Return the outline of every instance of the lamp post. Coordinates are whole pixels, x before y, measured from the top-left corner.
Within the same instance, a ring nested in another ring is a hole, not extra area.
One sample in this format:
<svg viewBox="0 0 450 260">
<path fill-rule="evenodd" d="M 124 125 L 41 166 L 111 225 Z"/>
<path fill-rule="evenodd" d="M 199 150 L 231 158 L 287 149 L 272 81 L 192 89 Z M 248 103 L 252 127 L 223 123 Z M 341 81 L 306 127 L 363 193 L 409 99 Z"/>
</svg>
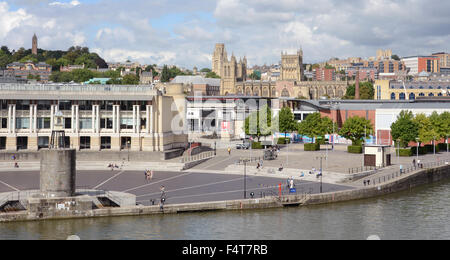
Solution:
<svg viewBox="0 0 450 260">
<path fill-rule="evenodd" d="M 241 162 L 245 163 L 244 164 L 244 199 L 246 199 L 246 167 L 247 163 L 251 161 L 251 159 L 241 159 Z"/>
<path fill-rule="evenodd" d="M 323 166 L 322 162 L 323 158 L 325 158 L 323 154 L 317 157 L 316 158 L 316 159 L 320 159 L 320 173 L 319 171 L 320 177 L 320 193 L 324 192 L 323 191 L 323 184 L 322 180 L 323 174 L 323 169 L 322 164 Z"/>
<path fill-rule="evenodd" d="M 128 155 L 128 161 L 130 161 L 130 151 L 131 141 L 127 141 Z"/>
<path fill-rule="evenodd" d="M 417 163 L 419 159 L 419 149 L 420 139 L 418 138 L 416 138 L 417 146 L 417 152 L 416 150 L 417 154 L 417 161 L 416 159 Z"/>
</svg>

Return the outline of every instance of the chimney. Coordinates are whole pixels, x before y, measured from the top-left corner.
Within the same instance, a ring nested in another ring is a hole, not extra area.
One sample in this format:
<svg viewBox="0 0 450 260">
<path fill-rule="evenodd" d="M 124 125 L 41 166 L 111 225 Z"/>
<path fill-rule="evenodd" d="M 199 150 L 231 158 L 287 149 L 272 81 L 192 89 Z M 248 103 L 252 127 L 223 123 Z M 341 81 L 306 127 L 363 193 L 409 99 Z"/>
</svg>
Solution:
<svg viewBox="0 0 450 260">
<path fill-rule="evenodd" d="M 355 100 L 359 100 L 360 98 L 359 77 L 359 66 L 357 69 L 356 76 L 355 91 Z"/>
</svg>

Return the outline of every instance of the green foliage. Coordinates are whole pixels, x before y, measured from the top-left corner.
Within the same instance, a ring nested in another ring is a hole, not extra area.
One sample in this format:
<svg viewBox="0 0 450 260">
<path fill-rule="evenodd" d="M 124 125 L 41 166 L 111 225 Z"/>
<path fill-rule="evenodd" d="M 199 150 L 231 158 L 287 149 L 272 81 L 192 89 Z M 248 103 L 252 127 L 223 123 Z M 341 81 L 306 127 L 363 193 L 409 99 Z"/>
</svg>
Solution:
<svg viewBox="0 0 450 260">
<path fill-rule="evenodd" d="M 272 112 L 269 106 L 265 105 L 258 110 L 250 114 L 245 120 L 244 126 L 244 130 L 247 135 L 255 137 L 259 139 L 264 136 L 268 136 L 273 134 L 272 120 Z"/>
<path fill-rule="evenodd" d="M 200 70 L 200 72 L 207 73 L 211 72 L 212 70 L 208 68 L 204 68 Z"/>
<path fill-rule="evenodd" d="M 261 73 L 258 71 L 253 71 L 252 74 L 249 75 L 249 78 L 253 80 L 261 80 Z"/>
<path fill-rule="evenodd" d="M 362 117 L 355 116 L 355 117 L 348 118 L 344 124 L 338 134 L 345 138 L 352 141 L 353 146 L 358 146 L 362 144 L 363 142 L 363 137 L 368 136 L 373 134 L 373 127 L 371 121 L 366 119 Z"/>
<path fill-rule="evenodd" d="M 252 142 L 252 149 L 263 149 L 263 147 L 261 143 L 262 142 Z"/>
<path fill-rule="evenodd" d="M 320 149 L 320 144 L 318 143 L 305 143 L 304 146 L 304 150 L 307 151 L 319 151 Z"/>
<path fill-rule="evenodd" d="M 311 138 L 316 138 L 320 136 L 323 136 L 327 134 L 331 134 L 333 133 L 333 129 L 337 129 L 337 126 L 333 123 L 331 119 L 327 117 L 322 118 L 320 113 L 318 112 L 317 112 L 310 115 L 303 121 L 299 124 L 297 124 L 298 133 L 307 136 Z"/>
<path fill-rule="evenodd" d="M 391 56 L 391 59 L 395 60 L 400 61 L 400 57 L 397 55 L 395 54 Z"/>
<path fill-rule="evenodd" d="M 220 78 L 220 76 L 219 76 L 214 72 L 210 71 L 212 72 L 206 72 L 208 73 L 204 76 L 207 78 Z"/>
<path fill-rule="evenodd" d="M 277 143 L 278 145 L 289 144 L 291 140 L 290 138 L 282 138 L 284 137 L 280 138 L 277 140 Z"/>
<path fill-rule="evenodd" d="M 411 141 L 415 141 L 418 136 L 419 132 L 419 125 L 414 121 L 414 117 L 412 111 L 401 111 L 398 117 L 396 122 L 391 125 L 391 134 L 394 140 L 400 140 L 400 145 L 403 147 L 408 147 L 408 145 Z"/>
<path fill-rule="evenodd" d="M 348 146 L 347 149 L 348 153 L 359 154 L 363 153 L 362 148 L 362 146 L 358 145 L 351 145 L 353 146 Z"/>
<path fill-rule="evenodd" d="M 360 82 L 360 99 L 365 100 L 373 100 L 374 98 L 375 90 L 372 82 Z M 347 90 L 345 96 L 342 98 L 345 99 L 355 99 L 355 88 L 356 88 L 355 84 L 353 84 L 349 86 L 348 85 Z"/>
<path fill-rule="evenodd" d="M 438 114 L 435 110 L 429 118 L 431 122 L 432 127 L 436 133 L 438 137 L 438 139 L 444 139 L 448 136 L 450 136 L 450 112 L 445 112 L 441 114 Z"/>
<path fill-rule="evenodd" d="M 131 74 L 127 74 L 129 75 L 125 75 L 122 80 L 122 84 L 125 85 L 139 85 L 139 77 L 136 77 L 138 76 Z"/>
<path fill-rule="evenodd" d="M 396 149 L 396 154 L 400 156 L 401 157 L 409 157 L 413 155 L 413 151 L 410 149 Z"/>
<path fill-rule="evenodd" d="M 291 109 L 287 107 L 283 107 L 280 111 L 275 120 L 274 121 L 274 128 L 279 130 L 278 131 L 281 133 L 290 133 L 293 131 L 297 129 L 297 124 L 294 118 L 294 114 L 292 113 Z"/>
<path fill-rule="evenodd" d="M 424 155 L 428 153 L 427 148 L 423 147 L 420 147 L 419 145 L 419 155 Z M 416 155 L 417 153 L 417 147 L 411 147 L 411 151 L 413 155 Z"/>
<path fill-rule="evenodd" d="M 433 124 L 429 117 L 428 117 L 424 114 L 417 114 L 413 121 L 416 122 L 419 127 L 418 136 L 421 143 L 427 143 L 438 137 L 439 135 L 433 126 Z"/>
</svg>

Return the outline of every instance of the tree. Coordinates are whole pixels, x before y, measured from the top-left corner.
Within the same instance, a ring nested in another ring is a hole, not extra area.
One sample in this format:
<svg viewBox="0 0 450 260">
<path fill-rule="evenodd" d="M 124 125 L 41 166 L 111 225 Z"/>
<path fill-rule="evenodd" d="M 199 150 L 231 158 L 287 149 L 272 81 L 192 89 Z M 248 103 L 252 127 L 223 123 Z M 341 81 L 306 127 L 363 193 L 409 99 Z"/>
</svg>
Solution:
<svg viewBox="0 0 450 260">
<path fill-rule="evenodd" d="M 348 118 L 344 124 L 338 134 L 345 138 L 352 141 L 352 145 L 356 146 L 360 146 L 362 144 L 364 136 L 365 137 L 373 134 L 373 127 L 371 121 L 366 119 L 362 117 L 355 116 L 355 117 Z"/>
<path fill-rule="evenodd" d="M 400 61 L 400 60 L 399 56 L 394 54 L 395 55 L 393 55 L 390 57 L 394 60 Z"/>
<path fill-rule="evenodd" d="M 268 105 L 265 105 L 258 110 L 252 113 L 245 119 L 244 130 L 246 134 L 255 138 L 256 137 L 259 141 L 261 137 L 268 136 L 273 133 L 272 121 L 272 111 Z"/>
<path fill-rule="evenodd" d="M 435 139 L 435 138 L 439 136 L 437 132 L 433 127 L 432 120 L 424 114 L 417 114 L 414 120 L 418 125 L 419 127 L 418 136 L 421 143 L 428 143 Z"/>
<path fill-rule="evenodd" d="M 211 69 L 207 68 L 204 68 L 199 71 L 205 73 L 211 72 Z"/>
<path fill-rule="evenodd" d="M 249 76 L 250 79 L 255 80 L 261 80 L 261 75 L 259 71 L 253 71 Z"/>
<path fill-rule="evenodd" d="M 299 124 L 297 126 L 299 134 L 306 136 L 310 138 L 314 138 L 318 143 L 318 137 L 323 137 L 324 135 L 333 133 L 333 129 L 337 129 L 337 128 L 329 117 L 324 117 L 322 118 L 320 112 L 315 113 L 311 114 L 303 121 Z"/>
<path fill-rule="evenodd" d="M 395 122 L 391 126 L 391 133 L 392 137 L 395 141 L 400 140 L 400 144 L 402 147 L 406 148 L 411 141 L 415 141 L 419 134 L 419 125 L 414 120 L 414 116 L 412 112 L 403 110 L 400 113 Z"/>
<path fill-rule="evenodd" d="M 170 77 L 169 70 L 167 66 L 168 65 L 164 65 L 163 69 L 161 73 L 161 77 L 160 80 L 162 82 L 168 82 L 170 81 Z"/>
<path fill-rule="evenodd" d="M 207 78 L 220 78 L 220 76 L 219 76 L 214 72 L 206 72 L 208 73 L 204 76 Z"/>
<path fill-rule="evenodd" d="M 375 90 L 372 82 L 361 82 L 360 85 L 360 98 L 363 100 L 373 100 L 374 98 Z M 355 97 L 355 88 L 356 88 L 355 84 L 353 84 L 349 86 L 348 85 L 347 90 L 345 96 L 344 95 L 343 99 L 354 99 Z"/>
<path fill-rule="evenodd" d="M 125 85 L 138 85 L 139 83 L 139 79 L 136 75 L 130 74 L 126 75 L 125 75 L 122 80 L 122 84 Z"/>
<path fill-rule="evenodd" d="M 289 107 L 283 107 L 280 111 L 274 123 L 274 125 L 278 130 L 280 132 L 285 134 L 285 137 L 288 132 L 291 132 L 297 129 L 296 120 L 295 122 L 294 115 Z"/>
<path fill-rule="evenodd" d="M 94 72 L 88 69 L 76 69 L 72 71 L 73 79 L 75 82 L 79 83 L 87 81 L 95 77 L 95 76 Z"/>
</svg>

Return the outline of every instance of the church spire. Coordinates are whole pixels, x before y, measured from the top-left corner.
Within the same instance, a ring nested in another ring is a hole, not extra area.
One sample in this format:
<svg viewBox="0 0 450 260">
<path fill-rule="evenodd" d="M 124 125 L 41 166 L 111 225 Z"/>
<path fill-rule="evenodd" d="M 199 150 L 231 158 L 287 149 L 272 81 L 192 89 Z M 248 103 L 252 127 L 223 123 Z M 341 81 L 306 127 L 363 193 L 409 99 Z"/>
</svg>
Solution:
<svg viewBox="0 0 450 260">
<path fill-rule="evenodd" d="M 32 39 L 32 53 L 33 55 L 37 55 L 38 43 L 37 37 L 35 33 Z"/>
</svg>

